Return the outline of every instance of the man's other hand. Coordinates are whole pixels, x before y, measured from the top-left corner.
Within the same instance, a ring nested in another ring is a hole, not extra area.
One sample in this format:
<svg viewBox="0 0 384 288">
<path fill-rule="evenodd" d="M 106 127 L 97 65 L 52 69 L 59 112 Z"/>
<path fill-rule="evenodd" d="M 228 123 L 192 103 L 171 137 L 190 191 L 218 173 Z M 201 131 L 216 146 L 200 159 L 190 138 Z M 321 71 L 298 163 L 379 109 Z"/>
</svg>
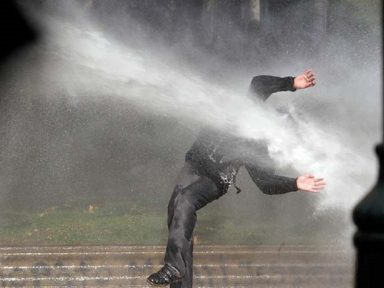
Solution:
<svg viewBox="0 0 384 288">
<path fill-rule="evenodd" d="M 315 75 L 313 71 L 309 69 L 310 70 L 307 70 L 302 74 L 294 78 L 294 82 L 293 87 L 296 89 L 303 89 L 314 86 L 316 83 Z"/>
<path fill-rule="evenodd" d="M 324 188 L 326 184 L 323 178 L 316 178 L 312 175 L 302 175 L 304 176 L 299 176 L 296 181 L 298 189 L 301 190 L 308 192 L 319 192 L 324 189 Z"/>
</svg>

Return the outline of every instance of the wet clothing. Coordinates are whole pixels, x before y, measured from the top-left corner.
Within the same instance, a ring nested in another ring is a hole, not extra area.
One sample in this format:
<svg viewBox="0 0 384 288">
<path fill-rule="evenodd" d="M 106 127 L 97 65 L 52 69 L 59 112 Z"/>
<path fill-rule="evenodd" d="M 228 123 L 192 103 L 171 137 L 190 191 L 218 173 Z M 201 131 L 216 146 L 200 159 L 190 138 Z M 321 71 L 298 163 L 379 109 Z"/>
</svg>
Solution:
<svg viewBox="0 0 384 288">
<path fill-rule="evenodd" d="M 252 179 L 262 192 L 268 194 L 281 194 L 298 190 L 295 178 L 274 175 L 272 162 L 268 155 L 267 146 L 262 142 L 256 142 L 209 130 L 203 130 L 187 153 L 185 159 L 186 163 L 180 173 L 168 206 L 168 225 L 169 233 L 164 262 L 176 268 L 183 277 L 180 282 L 171 284 L 170 288 L 192 288 L 193 276 L 193 231 L 197 220 L 196 211 L 225 194 L 231 185 L 235 185 L 236 176 L 241 166 L 245 166 Z M 293 84 L 293 77 L 256 76 L 252 80 L 250 90 L 253 96 L 265 101 L 272 93 L 280 91 L 294 91 Z"/>
<path fill-rule="evenodd" d="M 236 186 L 236 176 L 241 166 L 245 166 L 252 179 L 261 191 L 266 194 L 282 194 L 297 190 L 296 179 L 292 178 L 274 175 L 273 160 L 269 157 L 267 145 L 264 141 L 254 141 L 219 135 L 209 130 L 202 131 L 198 138 L 186 155 L 185 160 L 195 168 L 197 173 L 208 177 L 215 183 L 219 190 L 220 196 L 226 193 L 230 186 L 234 185 L 238 193 L 242 190 Z"/>
<path fill-rule="evenodd" d="M 195 167 L 198 173 L 209 177 L 215 182 L 222 194 L 226 193 L 229 187 L 235 184 L 236 175 L 240 167 L 244 165 L 253 180 L 263 193 L 270 194 L 281 194 L 297 190 L 295 179 L 279 176 L 273 174 L 273 162 L 269 157 L 266 143 L 263 141 L 254 141 L 246 139 L 242 139 L 232 135 L 206 129 L 199 134 L 198 138 L 186 154 L 185 160 Z M 251 96 L 256 97 L 260 100 L 265 101 L 273 93 L 281 91 L 296 91 L 293 87 L 294 77 L 285 77 L 283 78 L 271 76 L 262 75 L 253 77 L 250 89 Z M 236 186 L 237 192 L 241 190 Z"/>
<path fill-rule="evenodd" d="M 213 181 L 209 177 L 199 174 L 196 169 L 192 167 L 190 163 L 186 162 L 180 173 L 174 190 L 168 205 L 168 227 L 169 233 L 167 246 L 164 261 L 165 263 L 177 268 L 181 275 L 184 275 L 180 282 L 169 285 L 172 288 L 188 288 L 192 287 L 193 279 L 193 232 L 197 219 L 196 211 L 200 209 L 209 203 L 219 198 L 221 194 Z"/>
<path fill-rule="evenodd" d="M 282 77 L 284 78 L 279 77 L 264 75 L 260 75 L 254 77 L 251 82 L 250 88 L 250 92 L 254 97 L 258 98 L 263 101 L 267 100 L 271 94 L 278 92 L 285 91 L 297 91 L 293 86 L 294 82 L 294 77 Z"/>
</svg>

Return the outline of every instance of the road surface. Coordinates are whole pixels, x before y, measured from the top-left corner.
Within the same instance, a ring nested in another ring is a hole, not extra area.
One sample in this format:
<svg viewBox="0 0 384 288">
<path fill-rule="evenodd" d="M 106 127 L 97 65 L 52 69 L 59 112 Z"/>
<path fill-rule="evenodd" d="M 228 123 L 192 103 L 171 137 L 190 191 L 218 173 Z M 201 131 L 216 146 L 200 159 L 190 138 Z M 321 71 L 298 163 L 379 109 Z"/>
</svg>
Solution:
<svg viewBox="0 0 384 288">
<path fill-rule="evenodd" d="M 279 246 L 249 246 L 221 245 L 215 246 L 195 245 L 194 256 L 194 287 L 258 287 L 262 288 L 271 287 L 281 288 L 286 287 L 340 287 L 351 288 L 353 280 L 353 253 L 336 247 L 324 246 L 285 245 Z M 0 282 L 2 287 L 143 287 L 149 287 L 146 282 L 146 277 L 151 273 L 156 271 L 161 267 L 165 246 L 80 246 L 78 247 L 0 247 Z"/>
</svg>

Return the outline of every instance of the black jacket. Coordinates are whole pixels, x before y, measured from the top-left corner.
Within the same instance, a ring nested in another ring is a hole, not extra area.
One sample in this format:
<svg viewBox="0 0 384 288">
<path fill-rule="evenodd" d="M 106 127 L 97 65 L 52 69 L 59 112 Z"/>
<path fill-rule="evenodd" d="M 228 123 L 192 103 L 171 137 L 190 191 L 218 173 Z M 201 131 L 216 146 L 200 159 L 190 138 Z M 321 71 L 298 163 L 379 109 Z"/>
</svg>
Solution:
<svg viewBox="0 0 384 288">
<path fill-rule="evenodd" d="M 240 167 L 245 166 L 252 179 L 262 192 L 268 194 L 281 194 L 298 190 L 295 178 L 291 178 L 282 176 L 275 175 L 272 162 L 268 155 L 267 147 L 263 141 L 252 141 L 236 137 L 226 132 L 216 131 L 205 129 L 200 134 L 186 155 L 185 160 L 195 167 L 199 174 L 208 176 L 216 183 L 222 194 L 226 193 L 231 184 L 235 186 L 239 193 L 240 189 L 235 184 L 235 179 Z M 293 77 L 287 77 L 283 78 L 271 76 L 262 75 L 253 77 L 250 88 L 251 96 L 264 101 L 273 93 L 281 91 L 296 91 L 293 87 Z"/>
</svg>

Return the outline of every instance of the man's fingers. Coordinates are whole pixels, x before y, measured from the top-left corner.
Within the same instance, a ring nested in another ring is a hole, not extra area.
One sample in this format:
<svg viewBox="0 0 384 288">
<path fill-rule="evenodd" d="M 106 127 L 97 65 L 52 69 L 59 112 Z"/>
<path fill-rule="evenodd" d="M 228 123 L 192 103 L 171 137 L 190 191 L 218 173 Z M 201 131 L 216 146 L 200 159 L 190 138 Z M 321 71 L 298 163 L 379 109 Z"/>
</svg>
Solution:
<svg viewBox="0 0 384 288">
<path fill-rule="evenodd" d="M 314 77 L 315 74 L 314 73 L 312 70 L 307 70 L 303 73 L 308 77 Z"/>
<path fill-rule="evenodd" d="M 318 189 L 322 189 L 326 187 L 326 185 L 324 184 L 320 184 L 322 185 L 314 185 L 313 188 Z"/>
<path fill-rule="evenodd" d="M 318 188 L 323 187 L 321 188 L 325 187 L 326 183 L 323 178 L 317 178 L 315 179 L 314 180 L 314 186 Z"/>
<path fill-rule="evenodd" d="M 323 182 L 316 182 L 312 183 L 313 187 L 322 187 L 326 186 L 326 185 L 325 181 L 321 181 Z"/>
<path fill-rule="evenodd" d="M 324 181 L 318 181 L 320 182 L 315 182 L 312 184 L 316 187 L 322 187 L 326 186 L 326 182 Z"/>
<path fill-rule="evenodd" d="M 324 182 L 317 182 L 319 183 L 314 183 L 313 186 L 316 187 L 325 187 L 326 185 L 326 183 Z"/>
<path fill-rule="evenodd" d="M 325 178 L 315 178 L 315 176 L 310 174 L 305 174 L 306 175 L 303 175 L 304 184 L 306 181 L 306 188 L 303 189 L 304 191 L 317 193 L 321 191 L 326 187 L 326 183 L 324 179 Z"/>
<path fill-rule="evenodd" d="M 305 71 L 305 76 L 309 78 L 314 78 L 315 76 L 315 74 L 310 70 L 306 72 Z"/>
<path fill-rule="evenodd" d="M 313 187 L 309 190 L 315 191 L 313 192 L 318 192 L 324 189 L 326 187 L 324 186 L 318 186 L 320 187 L 315 186 L 317 187 Z"/>
<path fill-rule="evenodd" d="M 311 82 L 315 80 L 315 76 L 313 75 L 309 75 L 311 76 L 307 76 L 307 81 Z"/>
<path fill-rule="evenodd" d="M 309 83 L 310 86 L 315 86 L 316 84 L 315 76 L 314 72 L 310 69 L 309 69 L 304 72 L 304 77 L 305 81 Z"/>
</svg>

